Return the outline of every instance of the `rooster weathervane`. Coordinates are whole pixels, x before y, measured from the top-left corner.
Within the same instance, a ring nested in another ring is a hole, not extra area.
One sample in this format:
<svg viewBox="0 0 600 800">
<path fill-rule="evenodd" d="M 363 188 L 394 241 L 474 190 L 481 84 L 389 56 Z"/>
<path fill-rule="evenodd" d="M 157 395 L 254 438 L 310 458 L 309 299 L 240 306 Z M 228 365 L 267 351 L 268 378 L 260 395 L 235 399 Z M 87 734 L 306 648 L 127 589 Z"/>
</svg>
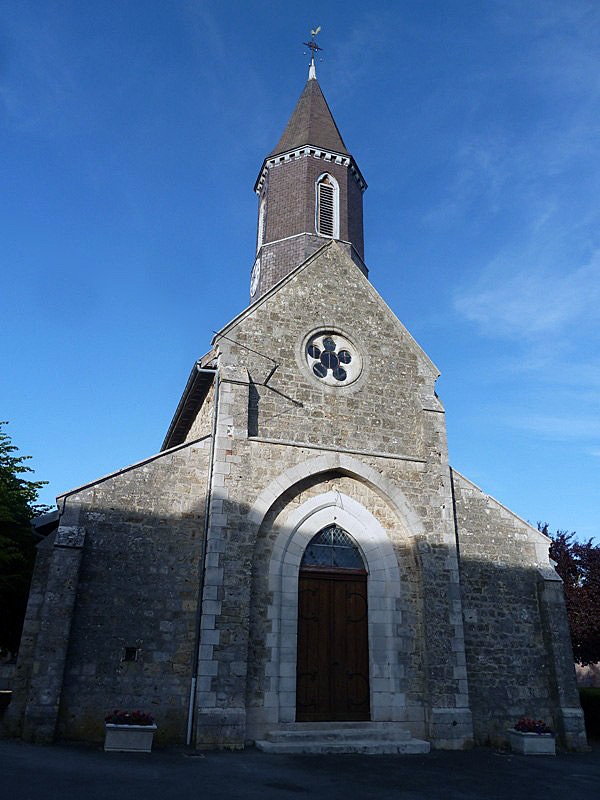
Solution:
<svg viewBox="0 0 600 800">
<path fill-rule="evenodd" d="M 322 49 L 316 42 L 316 37 L 321 30 L 320 24 L 317 28 L 310 31 L 312 39 L 308 42 L 302 42 L 311 52 L 311 64 L 314 64 L 314 59 L 316 51 L 321 51 Z"/>
</svg>

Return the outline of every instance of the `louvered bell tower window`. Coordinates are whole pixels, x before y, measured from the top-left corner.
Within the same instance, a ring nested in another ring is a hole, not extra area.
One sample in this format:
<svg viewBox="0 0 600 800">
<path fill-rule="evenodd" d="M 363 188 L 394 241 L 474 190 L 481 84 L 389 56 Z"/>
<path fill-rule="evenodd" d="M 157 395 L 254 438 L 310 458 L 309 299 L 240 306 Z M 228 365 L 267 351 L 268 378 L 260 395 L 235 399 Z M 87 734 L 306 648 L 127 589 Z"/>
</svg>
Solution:
<svg viewBox="0 0 600 800">
<path fill-rule="evenodd" d="M 317 181 L 317 204 L 316 225 L 317 233 L 328 237 L 339 238 L 338 189 L 337 182 L 329 175 L 325 174 Z"/>
</svg>

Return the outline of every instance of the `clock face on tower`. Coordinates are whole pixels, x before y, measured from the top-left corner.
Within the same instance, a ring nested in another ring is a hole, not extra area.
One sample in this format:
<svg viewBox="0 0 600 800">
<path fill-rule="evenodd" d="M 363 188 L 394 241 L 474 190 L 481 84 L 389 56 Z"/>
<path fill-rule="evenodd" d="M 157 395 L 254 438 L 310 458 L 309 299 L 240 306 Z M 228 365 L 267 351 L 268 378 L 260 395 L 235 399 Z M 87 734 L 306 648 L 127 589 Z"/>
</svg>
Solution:
<svg viewBox="0 0 600 800">
<path fill-rule="evenodd" d="M 258 257 L 255 262 L 251 273 L 250 292 L 251 298 L 255 295 L 257 290 L 260 277 L 261 265 L 260 261 L 260 257 Z"/>
</svg>

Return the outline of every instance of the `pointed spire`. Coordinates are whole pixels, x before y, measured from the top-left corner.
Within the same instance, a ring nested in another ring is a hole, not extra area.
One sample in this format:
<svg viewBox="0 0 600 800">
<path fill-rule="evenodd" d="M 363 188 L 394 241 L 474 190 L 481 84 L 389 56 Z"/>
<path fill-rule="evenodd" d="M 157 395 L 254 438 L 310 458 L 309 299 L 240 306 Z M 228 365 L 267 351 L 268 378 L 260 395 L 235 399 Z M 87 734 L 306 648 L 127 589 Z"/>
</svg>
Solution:
<svg viewBox="0 0 600 800">
<path fill-rule="evenodd" d="M 310 145 L 345 155 L 349 154 L 316 78 L 316 71 L 314 67 L 314 61 L 311 60 L 308 80 L 281 138 L 269 157 Z"/>
<path fill-rule="evenodd" d="M 319 49 L 314 40 L 320 29 L 311 31 L 313 39 L 305 44 L 311 51 L 308 79 L 277 146 L 263 161 L 254 189 L 259 198 L 257 250 L 251 278 L 251 300 L 256 301 L 319 249 L 327 239 L 336 239 L 365 276 L 369 273 L 364 263 L 363 218 L 363 193 L 367 187 L 356 163 L 346 147 L 317 81 L 314 54 Z"/>
</svg>

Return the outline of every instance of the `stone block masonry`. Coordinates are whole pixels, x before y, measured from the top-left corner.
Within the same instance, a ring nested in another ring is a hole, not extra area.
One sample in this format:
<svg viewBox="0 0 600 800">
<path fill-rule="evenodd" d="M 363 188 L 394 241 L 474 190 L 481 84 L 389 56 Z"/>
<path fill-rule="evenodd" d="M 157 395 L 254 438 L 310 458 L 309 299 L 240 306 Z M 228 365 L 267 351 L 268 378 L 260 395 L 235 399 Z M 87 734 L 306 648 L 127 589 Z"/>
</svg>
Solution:
<svg viewBox="0 0 600 800">
<path fill-rule="evenodd" d="M 548 540 L 449 467 L 443 406 L 435 394 L 436 368 L 388 308 L 339 243 L 331 241 L 218 334 L 213 345 L 219 369 L 183 445 L 64 496 L 60 531 L 40 549 L 16 678 L 20 688 L 12 719 L 27 738 L 101 740 L 104 714 L 116 706 L 151 711 L 158 722 L 158 742 L 184 743 L 190 721 L 196 747 L 241 747 L 297 719 L 298 583 L 302 556 L 312 537 L 329 525 L 340 525 L 355 542 L 367 571 L 369 709 L 372 723 L 391 723 L 438 748 L 464 748 L 476 743 L 500 743 L 520 715 L 549 717 L 562 743 L 577 749 L 585 746 L 582 714 L 578 707 L 560 583 L 548 559 Z M 339 385 L 323 383 L 306 359 L 306 343 L 317 334 L 345 337 L 361 365 L 353 382 Z"/>
<path fill-rule="evenodd" d="M 51 741 L 56 735 L 69 739 L 102 740 L 104 715 L 113 708 L 148 710 L 158 721 L 157 740 L 184 743 L 196 632 L 195 628 L 206 497 L 210 440 L 206 439 L 177 449 L 64 497 L 65 509 L 55 543 L 49 543 L 34 580 L 24 639 L 28 643 L 21 660 L 32 658 L 32 668 L 24 680 L 25 698 L 23 737 L 30 740 Z M 44 597 L 41 614 L 36 613 L 37 597 Z"/>
<path fill-rule="evenodd" d="M 464 641 L 444 429 L 440 420 L 443 410 L 433 391 L 437 372 L 338 244 L 333 242 L 278 288 L 277 294 L 258 303 L 221 338 L 217 337 L 221 380 L 220 432 L 216 444 L 215 474 L 224 477 L 218 492 L 220 512 L 211 517 L 208 541 L 218 541 L 213 590 L 221 604 L 212 607 L 208 629 L 218 634 L 211 651 L 204 647 L 199 676 L 204 690 L 197 708 L 197 742 L 219 744 L 219 724 L 226 725 L 230 747 L 262 734 L 266 725 L 293 721 L 295 713 L 296 587 L 299 561 L 306 542 L 292 553 L 292 518 L 297 505 L 314 495 L 320 520 L 342 514 L 325 498 L 337 492 L 360 498 L 358 511 L 346 521 L 350 533 L 367 548 L 376 509 L 382 508 L 389 521 L 374 556 L 365 551 L 373 603 L 370 622 L 373 719 L 404 722 L 416 736 L 432 731 L 440 745 L 465 746 L 471 739 L 467 681 L 464 676 Z M 309 332 L 324 325 L 348 335 L 364 357 L 365 369 L 355 384 L 340 390 L 324 386 L 311 373 L 304 359 L 303 342 Z M 268 365 L 261 351 L 278 365 L 265 386 Z M 271 509 L 286 498 L 280 517 L 271 519 Z M 399 572 L 413 576 L 407 585 L 392 577 Z M 364 455 L 339 455 L 347 448 Z M 396 598 L 404 585 L 404 601 Z M 429 709 L 436 708 L 435 723 Z M 343 297 L 336 289 L 345 285 Z"/>
<path fill-rule="evenodd" d="M 556 731 L 562 745 L 572 749 L 585 748 L 585 731 L 574 678 L 574 663 L 566 619 L 562 583 L 548 561 L 549 540 L 458 473 L 452 471 L 460 558 L 460 573 L 465 631 L 466 655 L 476 743 L 506 743 L 506 733 L 521 716 L 545 719 Z"/>
</svg>

